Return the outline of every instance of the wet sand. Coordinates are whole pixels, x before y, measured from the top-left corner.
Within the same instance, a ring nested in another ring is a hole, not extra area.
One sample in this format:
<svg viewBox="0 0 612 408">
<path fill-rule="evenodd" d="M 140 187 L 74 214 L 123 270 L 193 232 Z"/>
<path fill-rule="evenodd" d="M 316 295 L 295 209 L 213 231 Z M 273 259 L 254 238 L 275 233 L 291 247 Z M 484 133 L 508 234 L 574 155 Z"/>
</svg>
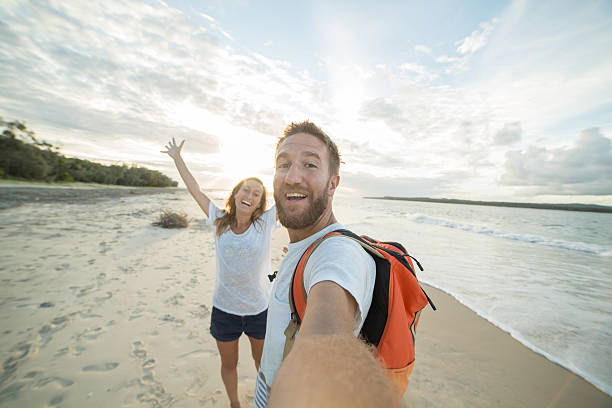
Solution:
<svg viewBox="0 0 612 408">
<path fill-rule="evenodd" d="M 179 190 L 178 188 L 168 187 L 167 188 L 115 186 L 111 185 L 100 185 L 81 183 L 75 183 L 58 185 L 39 183 L 29 183 L 25 182 L 17 183 L 12 183 L 5 181 L 0 184 L 0 210 L 3 209 L 14 207 L 33 202 L 42 203 L 70 203 L 74 202 L 83 203 L 93 203 L 103 200 L 109 200 L 136 195 L 149 194 L 165 194 Z"/>
<path fill-rule="evenodd" d="M 62 192 L 38 192 L 49 200 L 26 201 L 0 212 L 0 407 L 229 407 L 219 372 L 220 363 L 215 344 L 208 331 L 215 278 L 214 239 L 209 226 L 205 225 L 201 212 L 185 192 L 136 195 L 107 192 L 96 198 L 82 188 L 62 201 Z M 404 400 L 406 407 L 612 407 L 612 399 L 585 381 L 530 350 L 447 295 L 429 287 L 428 292 L 439 307 L 438 312 L 424 311 L 417 335 L 417 364 Z M 239 392 L 244 406 L 252 406 L 255 371 L 246 338 L 240 343 Z M 167 230 L 150 225 L 162 207 L 182 210 L 194 218 L 187 229 Z M 287 243 L 286 231 L 280 230 L 273 235 L 273 268 L 280 263 L 281 247 Z M 5 187 L 0 189 L 0 200 L 5 198 Z"/>
<path fill-rule="evenodd" d="M 425 289 L 438 307 L 437 312 L 427 307 L 422 313 L 417 332 L 416 364 L 408 391 L 403 400 L 407 407 L 566 407 L 612 407 L 612 398 L 583 379 L 527 348 L 509 335 L 484 319 L 449 295 L 434 288 L 424 285 Z"/>
</svg>

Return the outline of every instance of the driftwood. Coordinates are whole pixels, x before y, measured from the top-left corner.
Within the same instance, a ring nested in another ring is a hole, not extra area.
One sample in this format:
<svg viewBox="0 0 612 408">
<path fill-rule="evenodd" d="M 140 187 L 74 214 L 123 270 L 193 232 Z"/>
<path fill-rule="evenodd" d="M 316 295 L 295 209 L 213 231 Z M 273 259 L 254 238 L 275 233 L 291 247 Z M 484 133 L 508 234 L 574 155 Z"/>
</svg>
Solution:
<svg viewBox="0 0 612 408">
<path fill-rule="evenodd" d="M 165 228 L 186 228 L 189 224 L 189 220 L 186 213 L 178 211 L 179 212 L 166 209 L 164 209 L 160 215 L 158 220 L 151 224 Z"/>
</svg>

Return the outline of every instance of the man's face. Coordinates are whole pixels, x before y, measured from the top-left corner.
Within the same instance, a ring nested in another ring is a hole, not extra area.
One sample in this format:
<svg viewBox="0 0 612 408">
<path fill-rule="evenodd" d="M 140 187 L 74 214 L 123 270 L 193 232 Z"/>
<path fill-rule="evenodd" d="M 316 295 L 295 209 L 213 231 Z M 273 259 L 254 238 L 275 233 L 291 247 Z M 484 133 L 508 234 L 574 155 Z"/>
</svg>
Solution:
<svg viewBox="0 0 612 408">
<path fill-rule="evenodd" d="M 326 144 L 314 136 L 304 133 L 298 133 L 285 139 L 278 148 L 276 157 L 274 181 L 274 195 L 278 216 L 282 225 L 290 229 L 301 229 L 311 226 L 326 212 L 331 212 L 330 203 L 338 181 L 330 176 L 329 161 L 329 153 Z"/>
</svg>

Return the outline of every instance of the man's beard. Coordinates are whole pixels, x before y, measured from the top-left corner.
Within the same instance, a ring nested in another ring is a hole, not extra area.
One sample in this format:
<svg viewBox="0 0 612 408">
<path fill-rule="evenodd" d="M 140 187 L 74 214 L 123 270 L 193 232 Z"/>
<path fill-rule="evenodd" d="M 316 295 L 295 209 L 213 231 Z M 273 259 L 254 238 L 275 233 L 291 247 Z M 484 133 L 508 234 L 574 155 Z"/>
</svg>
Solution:
<svg viewBox="0 0 612 408">
<path fill-rule="evenodd" d="M 285 193 L 275 191 L 274 196 L 277 208 L 277 212 L 280 223 L 285 227 L 289 229 L 302 229 L 313 225 L 320 217 L 326 209 L 328 202 L 326 192 L 329 185 L 328 181 L 328 185 L 324 187 L 308 208 L 305 209 L 302 213 L 293 215 L 288 215 L 283 207 L 283 197 Z M 310 193 L 308 197 L 313 197 Z"/>
</svg>

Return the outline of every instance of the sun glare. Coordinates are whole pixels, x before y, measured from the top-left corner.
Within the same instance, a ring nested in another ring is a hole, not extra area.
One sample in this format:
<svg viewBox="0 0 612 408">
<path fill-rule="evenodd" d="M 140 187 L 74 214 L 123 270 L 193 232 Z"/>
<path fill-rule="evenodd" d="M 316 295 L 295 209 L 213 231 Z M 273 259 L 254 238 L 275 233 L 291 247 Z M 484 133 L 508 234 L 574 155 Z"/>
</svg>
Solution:
<svg viewBox="0 0 612 408">
<path fill-rule="evenodd" d="M 272 147 L 261 143 L 261 138 L 249 136 L 232 135 L 234 136 L 227 136 L 222 143 L 220 151 L 220 166 L 223 170 L 225 176 L 233 180 L 233 184 L 247 177 L 257 177 L 261 179 L 266 187 L 271 187 L 271 179 L 270 172 L 265 171 L 273 166 L 272 159 L 273 154 Z"/>
<path fill-rule="evenodd" d="M 271 186 L 271 174 L 268 170 L 272 168 L 273 144 L 272 138 L 253 130 L 232 125 L 226 118 L 197 107 L 189 101 L 184 101 L 167 109 L 167 118 L 174 124 L 193 129 L 219 139 L 221 149 L 218 153 L 210 155 L 211 162 L 207 164 L 222 168 L 223 177 L 235 183 L 247 177 L 259 177 L 267 187 Z"/>
</svg>

